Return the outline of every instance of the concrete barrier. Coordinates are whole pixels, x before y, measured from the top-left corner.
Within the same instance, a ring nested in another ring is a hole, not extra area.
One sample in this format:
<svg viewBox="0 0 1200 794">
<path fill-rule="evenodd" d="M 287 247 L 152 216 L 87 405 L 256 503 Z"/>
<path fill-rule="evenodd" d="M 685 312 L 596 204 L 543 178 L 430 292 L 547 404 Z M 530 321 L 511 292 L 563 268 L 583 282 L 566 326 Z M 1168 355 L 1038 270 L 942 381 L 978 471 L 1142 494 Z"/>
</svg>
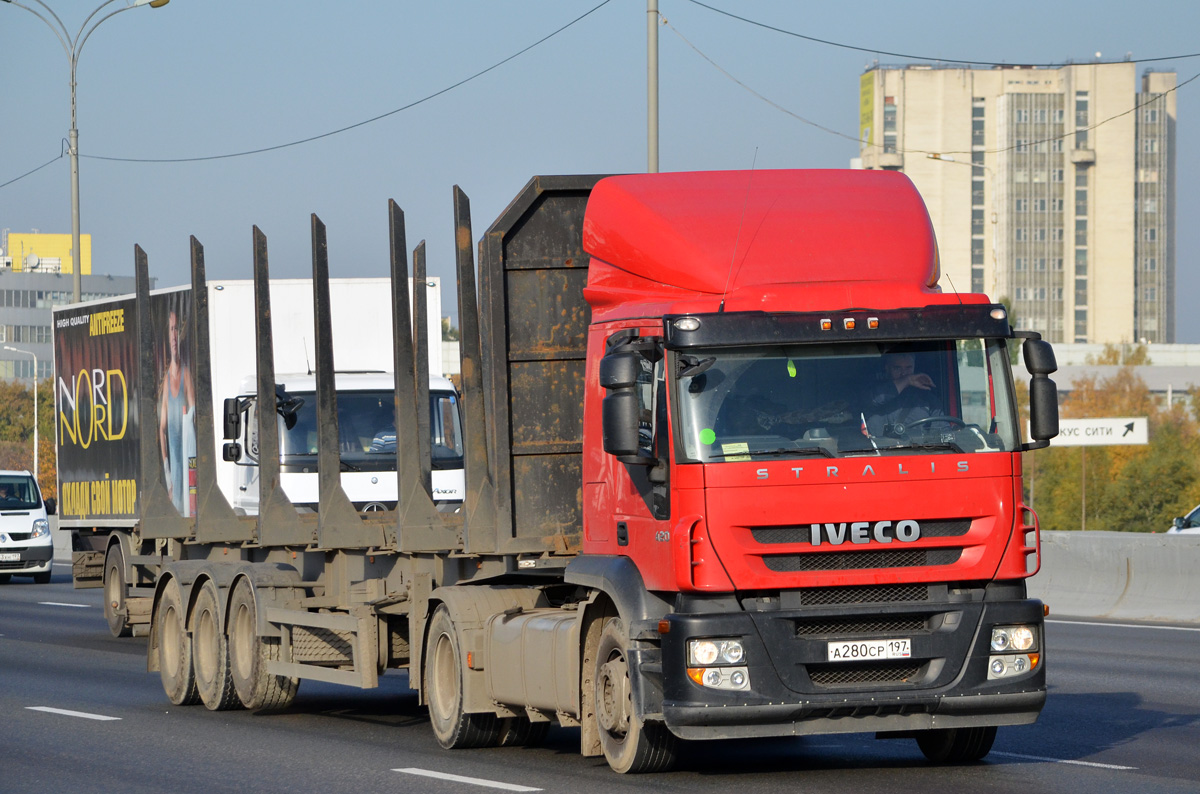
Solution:
<svg viewBox="0 0 1200 794">
<path fill-rule="evenodd" d="M 1181 535 L 1080 531 L 1049 531 L 1041 533 L 1042 563 L 1040 572 L 1029 581 L 1030 594 L 1048 603 L 1051 615 L 1094 618 L 1200 622 L 1200 535 Z"/>
</svg>

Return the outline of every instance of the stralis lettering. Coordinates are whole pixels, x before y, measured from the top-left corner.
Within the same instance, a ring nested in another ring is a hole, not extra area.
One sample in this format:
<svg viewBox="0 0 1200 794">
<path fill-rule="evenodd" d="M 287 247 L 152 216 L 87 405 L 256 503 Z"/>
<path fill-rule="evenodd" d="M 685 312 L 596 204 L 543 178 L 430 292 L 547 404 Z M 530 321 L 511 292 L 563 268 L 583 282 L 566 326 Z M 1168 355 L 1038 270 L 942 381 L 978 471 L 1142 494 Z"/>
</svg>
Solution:
<svg viewBox="0 0 1200 794">
<path fill-rule="evenodd" d="M 916 520 L 903 520 L 895 522 L 889 521 L 869 522 L 811 523 L 810 544 L 817 547 L 823 542 L 833 545 L 838 545 L 848 542 L 859 544 L 866 544 L 871 542 L 890 543 L 894 540 L 905 543 L 917 541 L 920 537 L 920 526 Z"/>
</svg>

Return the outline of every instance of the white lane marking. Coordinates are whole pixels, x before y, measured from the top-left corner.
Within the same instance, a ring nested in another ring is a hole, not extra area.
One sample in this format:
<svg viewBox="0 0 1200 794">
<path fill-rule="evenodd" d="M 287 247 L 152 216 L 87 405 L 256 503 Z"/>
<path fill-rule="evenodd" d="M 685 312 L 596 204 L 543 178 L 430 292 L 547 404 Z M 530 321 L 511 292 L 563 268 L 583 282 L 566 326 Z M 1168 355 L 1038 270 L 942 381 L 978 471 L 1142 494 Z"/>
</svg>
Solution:
<svg viewBox="0 0 1200 794">
<path fill-rule="evenodd" d="M 91 605 L 74 603 L 56 602 L 37 602 L 41 605 L 80 608 L 90 608 Z"/>
<path fill-rule="evenodd" d="M 532 792 L 541 791 L 542 789 L 483 779 L 455 775 L 416 768 L 403 768 L 391 770 L 396 772 L 427 777 L 454 782 L 519 792 Z"/>
<path fill-rule="evenodd" d="M 61 715 L 100 721 L 118 721 L 122 718 L 82 712 L 68 710 L 49 707 L 36 706 L 38 707 L 25 707 L 29 710 L 31 710 Z"/>
<path fill-rule="evenodd" d="M 1194 632 L 1200 632 L 1200 627 L 1190 627 L 1168 626 L 1149 624 L 1137 624 L 1109 623 L 1088 621 L 1070 620 L 1056 620 L 1046 619 L 1045 623 L 1051 623 L 1105 627 L 1135 628 L 1144 629 L 1179 631 Z"/>
<path fill-rule="evenodd" d="M 992 751 L 990 755 L 1014 758 L 1025 760 L 1037 761 L 1081 766 L 1115 770 L 1137 770 L 1137 767 L 1127 766 L 1072 760 L 1060 759 L 1004 752 Z"/>
</svg>

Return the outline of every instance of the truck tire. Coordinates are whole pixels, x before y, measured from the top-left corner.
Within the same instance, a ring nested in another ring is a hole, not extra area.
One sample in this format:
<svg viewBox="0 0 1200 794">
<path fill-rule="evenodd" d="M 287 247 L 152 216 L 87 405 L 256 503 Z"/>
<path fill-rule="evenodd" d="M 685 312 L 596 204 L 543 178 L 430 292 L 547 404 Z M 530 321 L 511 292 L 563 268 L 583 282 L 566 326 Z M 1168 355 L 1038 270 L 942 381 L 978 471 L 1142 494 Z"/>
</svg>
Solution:
<svg viewBox="0 0 1200 794">
<path fill-rule="evenodd" d="M 457 634 L 446 605 L 439 605 L 432 616 L 425 646 L 424 690 L 432 728 L 439 744 L 446 749 L 476 748 L 495 745 L 500 737 L 500 725 L 495 715 L 490 713 L 464 713 L 463 658 Z"/>
<path fill-rule="evenodd" d="M 220 600 L 216 585 L 210 580 L 203 584 L 195 601 L 191 618 L 193 663 L 196 685 L 201 700 L 208 709 L 214 711 L 227 710 L 241 705 L 231 679 L 228 646 L 222 627 Z"/>
<path fill-rule="evenodd" d="M 131 636 L 131 629 L 128 623 L 126 605 L 126 587 L 124 563 L 121 547 L 118 543 L 110 546 L 105 557 L 103 580 L 104 604 L 104 613 L 111 634 L 115 637 Z"/>
<path fill-rule="evenodd" d="M 661 722 L 640 722 L 634 711 L 626 650 L 631 642 L 620 618 L 611 618 L 603 627 L 595 659 L 595 715 L 603 754 L 610 767 L 618 773 L 650 773 L 670 770 L 676 758 L 676 739 Z"/>
<path fill-rule="evenodd" d="M 499 734 L 496 745 L 501 747 L 512 746 L 535 747 L 541 745 L 548 734 L 551 722 L 532 722 L 528 717 L 522 716 L 503 718 L 499 720 Z"/>
<path fill-rule="evenodd" d="M 996 737 L 997 727 L 981 727 L 945 729 L 937 729 L 918 732 L 916 739 L 918 746 L 929 761 L 938 764 L 964 764 L 977 762 L 989 753 Z"/>
<path fill-rule="evenodd" d="M 231 676 L 237 696 L 245 708 L 255 710 L 278 710 L 287 708 L 295 701 L 300 679 L 274 675 L 267 672 L 268 662 L 279 660 L 281 653 L 281 639 L 273 637 L 260 637 L 257 632 L 257 605 L 253 585 L 243 577 L 235 585 L 230 601 L 228 640 Z"/>
<path fill-rule="evenodd" d="M 196 686 L 192 658 L 191 639 L 186 627 L 186 619 L 180 589 L 176 580 L 171 579 L 165 587 L 154 614 L 159 669 L 164 691 L 173 705 L 192 705 L 199 702 L 199 695 Z"/>
</svg>

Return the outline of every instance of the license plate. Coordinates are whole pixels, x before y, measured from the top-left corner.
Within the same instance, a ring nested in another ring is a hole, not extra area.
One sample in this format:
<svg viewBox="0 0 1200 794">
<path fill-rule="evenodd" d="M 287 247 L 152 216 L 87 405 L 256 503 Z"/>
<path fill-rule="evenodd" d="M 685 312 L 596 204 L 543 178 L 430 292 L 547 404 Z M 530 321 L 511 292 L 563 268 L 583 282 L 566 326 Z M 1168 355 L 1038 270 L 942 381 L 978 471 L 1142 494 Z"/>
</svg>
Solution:
<svg viewBox="0 0 1200 794">
<path fill-rule="evenodd" d="M 20 553 L 0 553 L 0 562 L 15 562 L 20 561 L 21 557 Z"/>
<path fill-rule="evenodd" d="M 909 638 L 895 639 L 827 642 L 827 659 L 831 662 L 866 661 L 911 658 L 911 642 Z"/>
</svg>

